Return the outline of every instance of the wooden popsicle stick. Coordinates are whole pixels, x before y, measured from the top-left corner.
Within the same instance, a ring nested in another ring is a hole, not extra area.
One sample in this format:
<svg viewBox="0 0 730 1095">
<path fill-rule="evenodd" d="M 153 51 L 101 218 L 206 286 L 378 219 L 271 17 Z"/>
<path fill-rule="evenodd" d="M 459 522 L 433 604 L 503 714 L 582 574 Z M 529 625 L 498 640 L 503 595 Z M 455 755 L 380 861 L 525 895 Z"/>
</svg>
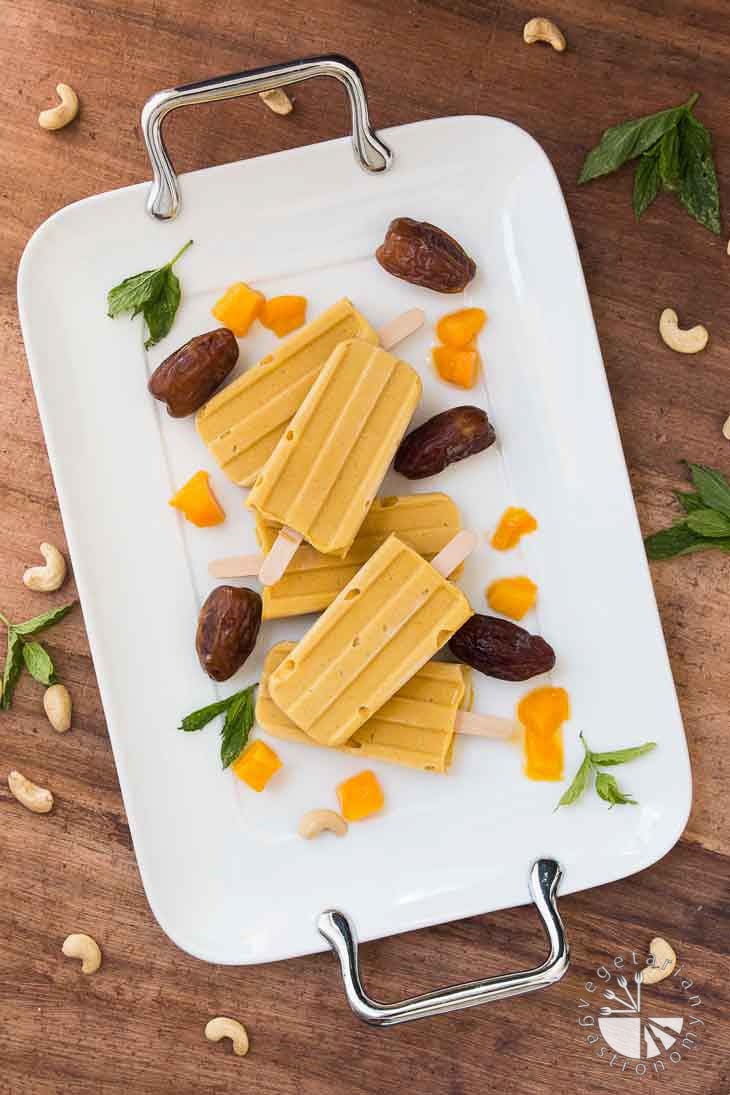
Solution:
<svg viewBox="0 0 730 1095">
<path fill-rule="evenodd" d="M 303 535 L 285 525 L 279 532 L 276 540 L 263 562 L 258 575 L 259 579 L 264 586 L 274 585 L 282 577 L 295 553 L 303 539 Z"/>
<path fill-rule="evenodd" d="M 215 578 L 231 578 L 254 577 L 259 575 L 265 557 L 260 553 L 225 557 L 210 562 L 208 566 L 209 574 Z"/>
<path fill-rule="evenodd" d="M 386 351 L 391 349 L 421 327 L 425 321 L 425 313 L 420 309 L 412 309 L 396 317 L 377 331 L 381 346 Z"/>
<path fill-rule="evenodd" d="M 518 721 L 509 718 L 489 715 L 482 715 L 463 711 L 459 711 L 456 716 L 455 723 L 455 729 L 456 733 L 487 738 L 507 740 L 512 737 L 519 728 Z"/>
<path fill-rule="evenodd" d="M 447 577 L 470 555 L 477 545 L 477 536 L 469 530 L 462 530 L 432 559 L 431 564 L 443 577 Z"/>
</svg>

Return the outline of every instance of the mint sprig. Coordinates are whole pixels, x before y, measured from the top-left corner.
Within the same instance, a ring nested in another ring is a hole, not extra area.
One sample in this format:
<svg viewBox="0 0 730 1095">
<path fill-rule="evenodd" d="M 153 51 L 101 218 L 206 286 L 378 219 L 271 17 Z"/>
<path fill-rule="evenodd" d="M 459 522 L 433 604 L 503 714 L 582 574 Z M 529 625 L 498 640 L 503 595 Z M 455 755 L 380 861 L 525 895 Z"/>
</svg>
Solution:
<svg viewBox="0 0 730 1095">
<path fill-rule="evenodd" d="M 638 221 L 662 188 L 676 194 L 680 202 L 691 216 L 713 233 L 719 235 L 721 231 L 718 188 L 710 133 L 691 113 L 700 95 L 695 93 L 684 104 L 649 115 L 627 121 L 605 130 L 598 145 L 588 153 L 577 182 L 583 183 L 616 171 L 629 161 L 638 159 L 633 192 L 633 208 Z"/>
<path fill-rule="evenodd" d="M 46 686 L 53 684 L 56 680 L 55 670 L 52 659 L 43 645 L 34 638 L 29 638 L 57 623 L 67 615 L 77 602 L 73 602 L 54 608 L 38 616 L 17 624 L 13 623 L 0 612 L 0 620 L 7 628 L 7 650 L 2 679 L 2 693 L 0 697 L 0 710 L 10 709 L 14 690 L 24 666 L 37 681 Z"/>
<path fill-rule="evenodd" d="M 146 350 L 160 341 L 171 330 L 181 298 L 181 283 L 172 268 L 194 241 L 189 240 L 168 263 L 157 269 L 147 270 L 126 279 L 110 290 L 107 296 L 108 317 L 113 318 L 129 312 L 132 319 L 142 312 L 148 331 L 148 337 L 145 342 Z"/>
<path fill-rule="evenodd" d="M 688 464 L 695 492 L 674 491 L 675 497 L 685 513 L 672 526 L 645 537 L 645 546 L 650 560 L 663 560 L 700 551 L 715 549 L 730 554 L 730 483 L 720 471 L 704 465 Z"/>
<path fill-rule="evenodd" d="M 597 795 L 612 806 L 617 805 L 636 804 L 636 800 L 621 790 L 615 777 L 599 770 L 604 767 L 612 767 L 632 761 L 656 749 L 656 742 L 648 742 L 638 746 L 611 751 L 595 752 L 590 750 L 581 732 L 580 739 L 584 749 L 584 758 L 571 783 L 558 802 L 556 808 L 571 805 L 578 801 L 593 781 Z"/>
<path fill-rule="evenodd" d="M 246 745 L 254 722 L 255 714 L 253 697 L 256 683 L 235 693 L 223 700 L 215 702 L 193 712 L 183 718 L 178 729 L 187 732 L 195 732 L 205 727 L 217 716 L 226 715 L 221 731 L 220 757 L 224 770 L 236 761 Z"/>
</svg>

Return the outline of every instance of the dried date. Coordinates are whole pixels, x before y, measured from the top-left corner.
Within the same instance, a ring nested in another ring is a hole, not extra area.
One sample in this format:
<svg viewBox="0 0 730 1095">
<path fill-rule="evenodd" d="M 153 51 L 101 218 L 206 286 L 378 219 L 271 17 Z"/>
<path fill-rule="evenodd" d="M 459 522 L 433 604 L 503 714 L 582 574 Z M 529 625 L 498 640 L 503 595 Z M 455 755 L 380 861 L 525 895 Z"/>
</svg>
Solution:
<svg viewBox="0 0 730 1095">
<path fill-rule="evenodd" d="M 201 666 L 210 677 L 217 681 L 224 681 L 231 677 L 244 663 L 254 648 L 260 627 L 262 612 L 262 602 L 259 594 L 249 589 L 230 586 L 220 586 L 212 591 L 201 608 L 196 635 L 196 649 Z"/>
<path fill-rule="evenodd" d="M 441 229 L 427 222 L 420 222 L 408 217 L 401 217 L 393 220 L 389 226 L 383 243 L 376 251 L 376 259 L 387 272 L 410 283 L 442 293 L 454 293 L 462 291 L 476 275 L 476 265 L 457 241 Z"/>
<path fill-rule="evenodd" d="M 483 410 L 473 406 L 462 406 L 445 411 L 428 420 L 405 437 L 396 454 L 394 466 L 396 471 L 410 479 L 419 479 L 432 476 L 442 471 L 450 464 L 486 449 L 495 442 L 495 432 Z"/>
<path fill-rule="evenodd" d="M 202 406 L 232 370 L 239 356 L 238 342 L 232 332 L 226 328 L 219 328 L 193 338 L 164 360 L 153 373 L 148 384 L 148 389 L 155 398 L 167 403 L 168 413 L 173 417 L 183 417 L 191 414 Z"/>
<path fill-rule="evenodd" d="M 451 652 L 460 660 L 488 676 L 509 681 L 523 681 L 551 670 L 556 662 L 553 648 L 542 637 L 531 634 L 511 621 L 486 615 L 475 614 L 452 637 L 449 644 Z"/>
</svg>

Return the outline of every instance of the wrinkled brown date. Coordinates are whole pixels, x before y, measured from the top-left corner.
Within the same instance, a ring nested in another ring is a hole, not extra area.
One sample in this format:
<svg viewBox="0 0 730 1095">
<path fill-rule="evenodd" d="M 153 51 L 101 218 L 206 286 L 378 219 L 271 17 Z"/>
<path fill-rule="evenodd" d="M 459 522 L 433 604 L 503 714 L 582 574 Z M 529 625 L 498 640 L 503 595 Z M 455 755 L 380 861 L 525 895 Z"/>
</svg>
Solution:
<svg viewBox="0 0 730 1095">
<path fill-rule="evenodd" d="M 420 222 L 408 217 L 400 217 L 391 222 L 382 245 L 376 250 L 376 257 L 381 266 L 389 273 L 413 284 L 443 293 L 454 293 L 462 291 L 476 275 L 476 264 L 466 253 L 458 242 L 441 229 L 427 222 Z"/>
<path fill-rule="evenodd" d="M 226 328 L 219 328 L 207 333 L 194 337 L 163 361 L 151 376 L 147 388 L 155 398 L 167 403 L 168 413 L 173 417 L 184 417 L 196 411 L 205 403 L 234 367 L 239 355 L 238 343 L 232 332 Z"/>
<path fill-rule="evenodd" d="M 475 614 L 452 637 L 449 644 L 451 652 L 460 660 L 488 676 L 509 681 L 523 681 L 552 669 L 555 663 L 555 654 L 552 648 L 542 637 L 531 634 L 511 621 L 485 615 Z"/>
<path fill-rule="evenodd" d="M 262 608 L 261 597 L 251 589 L 228 586 L 220 586 L 212 591 L 202 606 L 199 616 L 196 637 L 196 649 L 201 666 L 212 679 L 222 682 L 231 677 L 244 663 L 253 650 L 261 624 Z"/>
<path fill-rule="evenodd" d="M 461 406 L 441 413 L 428 420 L 405 437 L 396 454 L 394 465 L 396 471 L 410 479 L 426 478 L 442 471 L 450 464 L 486 449 L 495 442 L 495 432 L 483 410 L 473 406 Z"/>
</svg>

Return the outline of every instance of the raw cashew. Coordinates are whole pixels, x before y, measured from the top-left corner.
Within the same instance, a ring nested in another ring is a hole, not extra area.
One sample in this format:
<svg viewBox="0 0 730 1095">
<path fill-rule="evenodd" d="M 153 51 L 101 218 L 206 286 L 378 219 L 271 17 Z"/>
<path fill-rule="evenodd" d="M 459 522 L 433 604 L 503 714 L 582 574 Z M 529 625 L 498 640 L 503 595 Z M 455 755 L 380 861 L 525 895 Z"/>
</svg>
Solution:
<svg viewBox="0 0 730 1095">
<path fill-rule="evenodd" d="M 73 933 L 66 938 L 62 946 L 62 953 L 68 957 L 81 959 L 81 973 L 86 974 L 92 974 L 98 970 L 102 962 L 102 953 L 96 941 L 89 935 L 82 933 Z"/>
<path fill-rule="evenodd" d="M 308 812 L 301 818 L 298 831 L 300 835 L 306 839 L 312 839 L 324 831 L 329 831 L 340 837 L 345 835 L 348 829 L 347 823 L 337 812 L 326 809 L 316 809 Z"/>
<path fill-rule="evenodd" d="M 697 325 L 688 329 L 679 328 L 677 313 L 672 309 L 667 308 L 662 311 L 659 322 L 659 332 L 666 345 L 679 353 L 690 354 L 697 353 L 704 349 L 708 342 L 709 334 L 705 326 Z"/>
<path fill-rule="evenodd" d="M 58 683 L 46 688 L 43 699 L 43 706 L 50 723 L 55 730 L 60 733 L 68 731 L 71 726 L 71 716 L 72 706 L 70 694 L 63 684 Z"/>
<path fill-rule="evenodd" d="M 66 576 L 66 564 L 63 554 L 53 545 L 45 542 L 40 544 L 40 551 L 46 561 L 45 565 L 32 567 L 26 570 L 23 576 L 23 583 L 32 590 L 44 592 L 53 592 L 60 588 Z"/>
<path fill-rule="evenodd" d="M 544 17 L 538 17 L 528 20 L 523 29 L 523 39 L 528 45 L 537 42 L 545 42 L 549 44 L 557 51 L 562 52 L 566 47 L 566 40 L 563 34 L 556 24 Z"/>
<path fill-rule="evenodd" d="M 55 88 L 61 102 L 54 107 L 44 110 L 39 114 L 38 122 L 42 129 L 55 130 L 62 128 L 68 124 L 76 117 L 79 107 L 77 94 L 69 85 L 61 83 Z"/>
<path fill-rule="evenodd" d="M 37 785 L 28 779 L 15 769 L 8 774 L 8 785 L 11 792 L 16 799 L 29 810 L 36 813 L 48 813 L 53 807 L 53 796 L 50 790 Z"/>
<path fill-rule="evenodd" d="M 663 938 L 657 937 L 650 942 L 650 953 L 654 960 L 652 964 L 647 966 L 642 973 L 642 982 L 645 986 L 659 983 L 671 975 L 676 967 L 677 957 L 672 947 Z"/>
<path fill-rule="evenodd" d="M 293 108 L 293 104 L 286 92 L 281 88 L 275 88 L 258 94 L 260 98 L 274 113 L 281 115 L 286 115 L 292 112 Z"/>
<path fill-rule="evenodd" d="M 723 426 L 722 432 L 724 437 L 728 440 L 730 440 L 730 417 L 729 415 Z"/>
<path fill-rule="evenodd" d="M 245 1056 L 249 1048 L 249 1041 L 246 1029 L 241 1023 L 234 1019 L 227 1017 L 217 1017 L 210 1020 L 205 1027 L 205 1036 L 209 1041 L 217 1042 L 226 1037 L 231 1040 L 234 1055 Z"/>
</svg>

